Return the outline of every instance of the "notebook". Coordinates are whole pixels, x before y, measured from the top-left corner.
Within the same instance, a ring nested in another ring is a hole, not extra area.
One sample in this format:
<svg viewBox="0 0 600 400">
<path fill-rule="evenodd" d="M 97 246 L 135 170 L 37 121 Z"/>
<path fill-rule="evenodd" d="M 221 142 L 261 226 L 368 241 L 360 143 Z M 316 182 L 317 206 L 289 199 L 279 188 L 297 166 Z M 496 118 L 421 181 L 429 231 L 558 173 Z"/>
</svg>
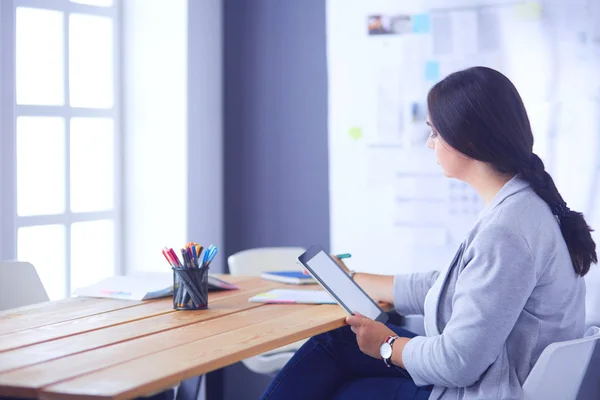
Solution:
<svg viewBox="0 0 600 400">
<path fill-rule="evenodd" d="M 261 278 L 265 279 L 284 283 L 300 285 L 305 284 L 316 284 L 317 282 L 312 276 L 304 274 L 302 271 L 269 271 L 261 274 Z"/>
<path fill-rule="evenodd" d="M 320 290 L 304 290 L 282 289 L 273 289 L 273 290 L 255 295 L 248 300 L 251 302 L 281 304 L 336 304 L 336 302 L 326 291 Z"/>
<path fill-rule="evenodd" d="M 173 296 L 173 275 L 169 273 L 159 273 L 157 274 L 149 274 L 129 276 L 116 276 L 104 279 L 92 285 L 76 289 L 72 294 L 73 296 L 86 297 L 115 298 L 133 300 L 148 300 L 163 297 Z M 222 290 L 234 290 L 239 288 L 237 286 L 215 277 L 209 274 L 208 281 L 209 291 Z"/>
</svg>

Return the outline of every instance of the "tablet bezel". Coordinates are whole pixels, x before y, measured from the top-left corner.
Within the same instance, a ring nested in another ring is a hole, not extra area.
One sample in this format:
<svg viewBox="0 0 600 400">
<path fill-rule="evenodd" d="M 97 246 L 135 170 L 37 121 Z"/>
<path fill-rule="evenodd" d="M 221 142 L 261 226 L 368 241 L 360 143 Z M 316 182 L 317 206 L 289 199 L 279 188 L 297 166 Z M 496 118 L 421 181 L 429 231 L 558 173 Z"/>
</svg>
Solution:
<svg viewBox="0 0 600 400">
<path fill-rule="evenodd" d="M 350 310 L 342 300 L 337 295 L 321 278 L 308 264 L 311 259 L 321 252 L 323 252 L 331 261 L 335 266 L 344 272 L 344 276 L 352 282 L 362 293 L 367 300 L 374 304 L 376 308 L 380 310 L 380 315 L 374 320 L 384 323 L 388 321 L 389 317 L 387 313 L 381 309 L 381 308 L 354 280 L 350 278 L 337 262 L 319 245 L 313 245 L 305 252 L 298 257 L 298 259 L 324 289 L 334 297 L 340 306 L 341 305 L 351 316 L 354 310 Z"/>
</svg>

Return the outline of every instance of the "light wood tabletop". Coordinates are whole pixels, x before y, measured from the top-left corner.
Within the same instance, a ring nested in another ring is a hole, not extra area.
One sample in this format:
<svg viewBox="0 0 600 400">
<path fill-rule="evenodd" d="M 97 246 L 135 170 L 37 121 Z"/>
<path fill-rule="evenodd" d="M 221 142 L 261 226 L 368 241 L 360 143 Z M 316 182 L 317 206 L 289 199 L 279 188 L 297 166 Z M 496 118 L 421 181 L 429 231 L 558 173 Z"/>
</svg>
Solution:
<svg viewBox="0 0 600 400">
<path fill-rule="evenodd" d="M 9 396 L 48 399 L 129 399 L 146 395 L 175 386 L 183 380 L 215 370 L 247 358 L 344 325 L 345 311 L 337 305 L 281 305 L 254 303 L 247 301 L 251 296 L 272 289 L 290 286 L 253 277 L 227 276 L 220 277 L 237 285 L 239 290 L 213 292 L 209 293 L 209 310 L 177 311 L 172 309 L 172 298 L 147 301 L 137 301 L 85 298 L 73 298 L 0 312 L 0 396 Z"/>
</svg>

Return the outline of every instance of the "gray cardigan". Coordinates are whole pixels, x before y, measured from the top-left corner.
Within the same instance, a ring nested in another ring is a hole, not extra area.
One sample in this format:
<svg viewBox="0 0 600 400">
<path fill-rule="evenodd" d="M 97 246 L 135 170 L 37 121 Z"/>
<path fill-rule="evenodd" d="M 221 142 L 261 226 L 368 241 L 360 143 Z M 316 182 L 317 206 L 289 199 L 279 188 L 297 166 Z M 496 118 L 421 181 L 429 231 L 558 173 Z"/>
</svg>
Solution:
<svg viewBox="0 0 600 400">
<path fill-rule="evenodd" d="M 584 332 L 585 306 L 585 282 L 576 276 L 556 218 L 552 214 L 548 206 L 518 174 L 504 186 L 485 210 L 460 247 L 449 267 L 439 272 L 399 275 L 394 278 L 394 298 L 396 310 L 402 315 L 424 314 L 426 337 L 418 336 L 409 341 L 402 354 L 405 367 L 418 386 L 434 385 L 430 399 L 521 399 L 522 385 L 544 348 L 550 343 L 582 337 Z"/>
</svg>

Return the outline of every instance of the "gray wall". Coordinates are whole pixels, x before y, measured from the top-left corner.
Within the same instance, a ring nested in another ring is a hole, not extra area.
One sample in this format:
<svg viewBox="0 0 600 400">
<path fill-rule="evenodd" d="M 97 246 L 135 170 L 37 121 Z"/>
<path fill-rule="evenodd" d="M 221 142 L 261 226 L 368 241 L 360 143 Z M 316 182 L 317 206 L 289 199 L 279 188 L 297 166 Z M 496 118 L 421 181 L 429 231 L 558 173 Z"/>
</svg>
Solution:
<svg viewBox="0 0 600 400">
<path fill-rule="evenodd" d="M 261 246 L 298 245 L 308 246 L 317 243 L 329 247 L 326 44 L 325 40 L 325 0 L 224 0 L 224 116 L 225 242 L 227 255 L 246 248 Z"/>
<path fill-rule="evenodd" d="M 224 185 L 225 251 L 226 255 L 251 247 L 293 245 L 308 246 L 318 243 L 329 249 L 329 207 L 328 184 L 326 42 L 325 31 L 325 0 L 224 0 Z M 249 373 L 240 363 L 208 377 L 208 399 L 257 399 L 271 378 Z"/>
<path fill-rule="evenodd" d="M 221 248 L 224 242 L 224 230 L 222 217 L 224 213 L 223 189 L 223 100 L 222 85 L 224 73 L 223 68 L 223 17 L 222 0 L 188 0 L 188 154 L 188 171 L 199 172 L 188 174 L 188 193 L 187 212 L 188 216 L 187 237 L 201 243 L 215 243 Z M 223 271 L 225 258 L 220 250 L 210 267 L 214 271 Z M 198 173 L 201 178 L 201 185 L 198 184 Z M 198 149 L 211 149 L 200 153 Z M 211 191 L 209 196 L 206 191 L 207 187 Z"/>
</svg>

